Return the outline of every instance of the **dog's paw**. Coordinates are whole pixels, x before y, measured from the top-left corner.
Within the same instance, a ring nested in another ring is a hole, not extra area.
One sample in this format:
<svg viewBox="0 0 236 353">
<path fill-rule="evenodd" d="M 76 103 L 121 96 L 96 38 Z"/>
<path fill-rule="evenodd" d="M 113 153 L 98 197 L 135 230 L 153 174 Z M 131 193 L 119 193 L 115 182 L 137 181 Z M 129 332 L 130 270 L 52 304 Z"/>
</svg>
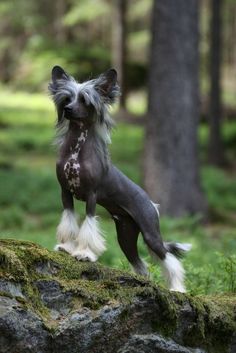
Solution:
<svg viewBox="0 0 236 353">
<path fill-rule="evenodd" d="M 60 251 L 65 252 L 71 254 L 72 254 L 75 248 L 74 244 L 70 242 L 65 243 L 57 244 L 54 248 L 55 251 Z"/>
<path fill-rule="evenodd" d="M 80 249 L 79 249 L 73 252 L 72 256 L 76 258 L 79 261 L 83 261 L 96 262 L 97 258 L 97 256 L 88 248 L 82 250 Z"/>
</svg>

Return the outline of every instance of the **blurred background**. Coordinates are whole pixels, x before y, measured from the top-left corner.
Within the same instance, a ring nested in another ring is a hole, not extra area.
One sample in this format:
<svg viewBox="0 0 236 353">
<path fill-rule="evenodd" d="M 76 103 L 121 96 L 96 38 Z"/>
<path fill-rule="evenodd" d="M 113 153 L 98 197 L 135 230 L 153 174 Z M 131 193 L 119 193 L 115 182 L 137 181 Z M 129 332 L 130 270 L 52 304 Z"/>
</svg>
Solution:
<svg viewBox="0 0 236 353">
<path fill-rule="evenodd" d="M 145 188 L 154 200 L 161 203 L 161 227 L 164 240 L 193 243 L 193 249 L 184 261 L 187 272 L 187 285 L 190 293 L 197 294 L 228 292 L 236 292 L 236 134 L 236 2 L 232 0 L 112 0 L 59 0 L 55 1 L 37 0 L 0 0 L 0 234 L 0 238 L 14 238 L 34 241 L 50 249 L 55 245 L 55 231 L 62 212 L 59 187 L 55 174 L 56 150 L 52 143 L 54 135 L 55 111 L 47 91 L 52 66 L 60 65 L 80 81 L 94 77 L 111 67 L 117 68 L 123 94 L 120 103 L 111 111 L 117 125 L 112 135 L 111 156 L 114 163 L 133 180 Z M 106 211 L 98 207 L 97 211 L 107 238 L 108 250 L 99 261 L 104 264 L 129 270 L 129 265 L 120 250 L 116 239 L 115 228 Z M 145 247 L 140 239 L 140 251 L 148 264 L 153 278 L 158 282 L 162 282 L 158 268 L 148 256 Z M 85 206 L 77 201 L 76 208 L 82 219 Z"/>
</svg>

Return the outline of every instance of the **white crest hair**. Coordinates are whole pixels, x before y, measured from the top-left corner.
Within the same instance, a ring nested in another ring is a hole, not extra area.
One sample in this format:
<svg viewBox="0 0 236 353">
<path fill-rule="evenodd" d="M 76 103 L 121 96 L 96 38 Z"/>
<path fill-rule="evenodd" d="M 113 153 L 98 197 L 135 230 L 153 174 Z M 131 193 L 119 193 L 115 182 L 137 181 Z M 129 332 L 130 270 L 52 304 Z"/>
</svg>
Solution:
<svg viewBox="0 0 236 353">
<path fill-rule="evenodd" d="M 102 75 L 95 79 L 80 83 L 76 82 L 74 78 L 70 76 L 66 79 L 60 79 L 49 84 L 49 90 L 58 112 L 57 133 L 56 132 L 55 144 L 60 146 L 63 142 L 69 126 L 69 122 L 64 117 L 64 113 L 61 107 L 65 99 L 69 97 L 73 100 L 76 100 L 79 94 L 83 94 L 86 104 L 92 104 L 95 109 L 96 117 L 97 117 L 95 125 L 95 132 L 100 139 L 106 144 L 111 143 L 110 132 L 114 125 L 114 122 L 109 114 L 109 107 L 120 95 L 119 85 L 115 84 L 108 96 L 102 95 L 99 90 L 99 86 L 104 83 L 105 77 L 106 76 Z"/>
<path fill-rule="evenodd" d="M 62 146 L 62 145 L 64 141 L 66 133 L 67 134 L 69 127 L 69 121 L 67 119 L 63 118 L 64 119 L 60 122 L 61 123 L 56 125 L 56 132 L 55 137 L 53 142 L 53 146 L 54 145 L 59 147 Z"/>
</svg>

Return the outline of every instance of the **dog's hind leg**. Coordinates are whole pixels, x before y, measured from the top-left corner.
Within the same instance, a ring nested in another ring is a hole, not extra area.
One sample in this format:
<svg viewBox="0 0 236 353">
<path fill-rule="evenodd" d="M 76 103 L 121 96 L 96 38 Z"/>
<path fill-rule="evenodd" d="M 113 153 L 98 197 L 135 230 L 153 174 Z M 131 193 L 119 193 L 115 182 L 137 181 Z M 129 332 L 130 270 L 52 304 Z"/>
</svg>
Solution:
<svg viewBox="0 0 236 353">
<path fill-rule="evenodd" d="M 148 271 L 146 266 L 144 262 L 140 258 L 138 254 L 137 243 L 138 237 L 140 230 L 136 223 L 132 219 L 131 217 L 127 216 L 120 216 L 112 215 L 115 222 L 116 226 L 118 241 L 121 248 L 136 273 L 144 276 L 148 276 Z"/>
<path fill-rule="evenodd" d="M 185 272 L 180 261 L 179 261 L 175 255 L 188 250 L 185 245 L 177 244 L 164 243 L 162 239 L 159 227 L 159 217 L 154 205 L 152 207 L 146 208 L 143 213 L 144 214 L 139 213 L 135 218 L 140 227 L 144 240 L 154 258 L 159 260 L 161 264 L 163 271 L 164 276 L 168 283 L 169 288 L 174 291 L 185 292 L 184 280 L 184 276 Z"/>
<path fill-rule="evenodd" d="M 160 261 L 163 271 L 164 276 L 166 279 L 170 290 L 174 291 L 185 292 L 184 280 L 184 276 L 185 272 L 180 261 L 170 252 L 163 242 L 160 234 L 157 229 L 153 229 L 153 231 L 143 232 L 143 236 L 144 240 L 148 247 L 152 256 Z"/>
<path fill-rule="evenodd" d="M 77 246 L 72 255 L 79 261 L 88 261 L 95 262 L 100 255 L 106 250 L 105 244 L 105 240 L 99 226 L 97 218 L 95 217 L 96 199 L 96 193 L 91 191 L 88 195 L 86 202 L 86 217 L 82 225 L 78 234 L 77 241 Z"/>
<path fill-rule="evenodd" d="M 64 209 L 60 222 L 57 228 L 57 240 L 58 244 L 54 247 L 56 251 L 64 251 L 72 254 L 75 248 L 76 244 L 75 242 L 79 232 L 79 228 L 77 222 L 74 212 L 73 196 L 70 192 L 62 188 L 62 192 L 61 196 Z"/>
</svg>

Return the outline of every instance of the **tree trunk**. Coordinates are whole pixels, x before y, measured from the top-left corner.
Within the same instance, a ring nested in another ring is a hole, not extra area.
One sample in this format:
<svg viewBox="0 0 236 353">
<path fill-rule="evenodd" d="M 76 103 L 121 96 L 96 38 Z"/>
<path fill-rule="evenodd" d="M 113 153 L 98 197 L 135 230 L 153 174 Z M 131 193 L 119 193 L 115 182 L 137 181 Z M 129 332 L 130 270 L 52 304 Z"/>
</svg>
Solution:
<svg viewBox="0 0 236 353">
<path fill-rule="evenodd" d="M 223 144 L 221 134 L 222 107 L 221 104 L 221 87 L 220 83 L 221 77 L 221 10 L 222 0 L 211 0 L 211 14 L 212 12 L 211 24 L 210 54 L 210 94 L 209 117 L 210 130 L 209 139 L 209 160 L 211 164 L 218 165 L 222 165 L 224 162 L 223 148 Z"/>
<path fill-rule="evenodd" d="M 206 209 L 206 204 L 200 188 L 198 156 L 197 131 L 199 116 L 198 64 L 198 0 L 181 0 L 177 1 L 171 0 L 154 0 L 152 27 L 152 39 L 150 65 L 148 115 L 145 150 L 145 173 L 144 178 L 145 186 L 152 199 L 161 204 L 161 211 L 166 214 L 174 216 L 182 216 L 186 214 L 204 213 Z"/>
<path fill-rule="evenodd" d="M 125 73 L 126 51 L 127 53 L 126 46 L 126 36 L 127 38 L 126 29 L 126 20 L 127 0 L 113 0 L 113 16 L 112 39 L 112 63 L 115 69 L 117 70 L 118 74 L 119 83 L 121 88 L 122 95 L 120 101 L 120 108 L 125 110 L 126 106 L 126 82 L 125 77 L 126 77 Z"/>
<path fill-rule="evenodd" d="M 66 43 L 67 39 L 67 33 L 68 29 L 63 23 L 63 18 L 67 10 L 68 6 L 68 2 L 64 0 L 57 0 L 54 5 L 54 19 L 53 28 L 54 36 L 55 40 L 57 43 L 62 45 Z"/>
</svg>

